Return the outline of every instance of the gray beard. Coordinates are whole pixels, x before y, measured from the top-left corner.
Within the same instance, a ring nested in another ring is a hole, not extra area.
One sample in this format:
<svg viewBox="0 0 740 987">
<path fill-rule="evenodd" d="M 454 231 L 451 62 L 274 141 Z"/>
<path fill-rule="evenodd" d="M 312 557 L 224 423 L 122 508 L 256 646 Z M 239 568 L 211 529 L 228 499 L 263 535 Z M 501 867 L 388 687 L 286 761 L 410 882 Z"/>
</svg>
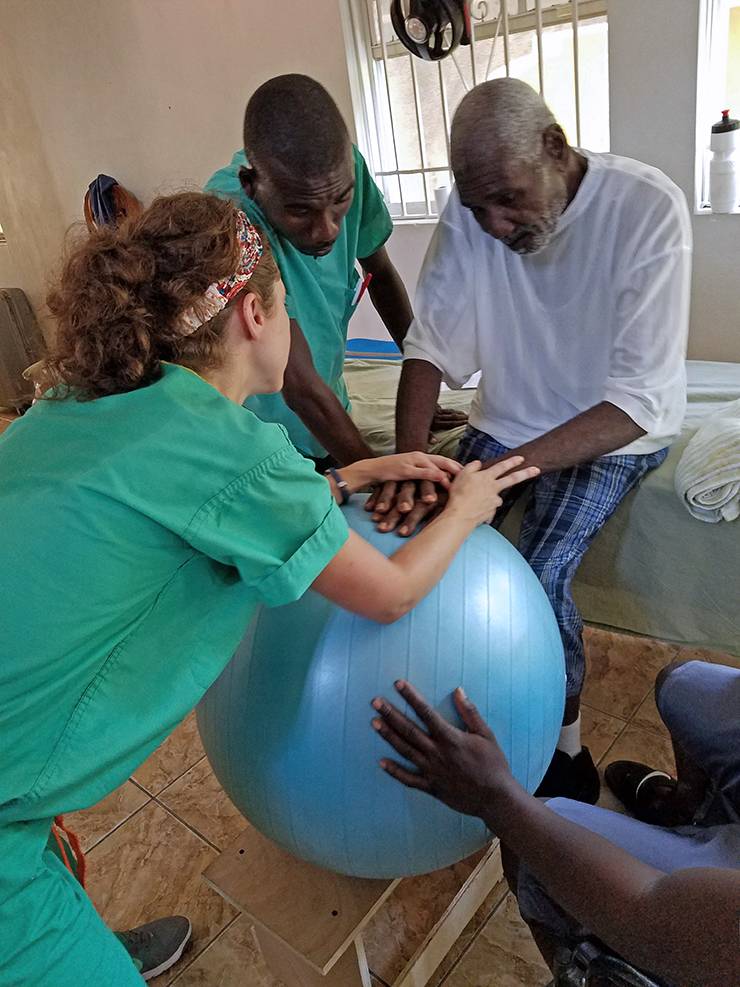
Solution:
<svg viewBox="0 0 740 987">
<path fill-rule="evenodd" d="M 521 255 L 538 253 L 548 245 L 556 231 L 559 219 L 564 211 L 568 199 L 563 195 L 554 201 L 548 213 L 539 223 L 521 225 L 508 237 L 500 239 L 502 243 L 514 252 Z"/>
</svg>

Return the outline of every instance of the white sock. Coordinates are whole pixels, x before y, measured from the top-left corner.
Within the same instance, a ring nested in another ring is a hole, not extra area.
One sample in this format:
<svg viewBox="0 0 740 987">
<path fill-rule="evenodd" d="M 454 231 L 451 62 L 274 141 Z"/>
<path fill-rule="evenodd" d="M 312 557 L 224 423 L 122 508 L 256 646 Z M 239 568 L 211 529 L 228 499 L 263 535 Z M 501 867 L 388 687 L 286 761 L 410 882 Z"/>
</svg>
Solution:
<svg viewBox="0 0 740 987">
<path fill-rule="evenodd" d="M 557 749 L 566 753 L 572 758 L 579 754 L 582 748 L 581 737 L 581 715 L 579 714 L 575 721 L 562 727 L 557 744 Z"/>
</svg>

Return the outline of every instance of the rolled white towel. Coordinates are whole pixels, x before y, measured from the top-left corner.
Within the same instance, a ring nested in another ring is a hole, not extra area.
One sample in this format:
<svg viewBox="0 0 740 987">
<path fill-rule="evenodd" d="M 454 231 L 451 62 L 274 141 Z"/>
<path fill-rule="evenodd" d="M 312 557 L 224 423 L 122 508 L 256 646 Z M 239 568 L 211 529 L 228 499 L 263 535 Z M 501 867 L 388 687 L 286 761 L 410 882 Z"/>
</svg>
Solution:
<svg viewBox="0 0 740 987">
<path fill-rule="evenodd" d="M 677 466 L 675 476 L 675 486 L 677 493 L 691 514 L 698 519 L 710 523 L 716 523 L 722 520 L 732 521 L 740 517 L 740 399 L 729 404 L 718 413 L 709 418 L 698 430 L 688 444 Z"/>
</svg>

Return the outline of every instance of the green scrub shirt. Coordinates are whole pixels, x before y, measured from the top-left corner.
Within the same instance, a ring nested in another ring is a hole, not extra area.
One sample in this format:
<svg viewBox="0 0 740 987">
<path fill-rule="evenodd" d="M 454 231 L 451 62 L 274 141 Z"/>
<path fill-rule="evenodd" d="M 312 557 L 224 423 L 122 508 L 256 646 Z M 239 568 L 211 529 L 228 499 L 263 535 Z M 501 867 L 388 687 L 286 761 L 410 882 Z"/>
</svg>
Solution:
<svg viewBox="0 0 740 987">
<path fill-rule="evenodd" d="M 385 243 L 392 231 L 392 221 L 381 195 L 358 148 L 354 147 L 355 185 L 353 202 L 343 222 L 339 236 L 329 254 L 315 258 L 301 253 L 269 223 L 257 203 L 246 195 L 239 181 L 239 169 L 247 164 L 243 149 L 235 153 L 230 164 L 216 172 L 205 185 L 205 191 L 230 199 L 267 233 L 287 291 L 286 306 L 289 316 L 297 321 L 308 342 L 317 372 L 336 395 L 345 409 L 349 411 L 350 404 L 343 377 L 344 356 L 349 322 L 355 308 L 353 302 L 359 278 L 355 265 L 357 259 L 369 257 Z M 296 447 L 307 455 L 317 458 L 326 457 L 326 451 L 285 403 L 281 394 L 252 397 L 246 403 L 262 420 L 283 423 Z"/>
<path fill-rule="evenodd" d="M 165 364 L 160 380 L 145 388 L 88 402 L 44 400 L 38 403 L 0 438 L 0 595 L 5 602 L 0 627 L 0 732 L 3 765 L 0 781 L 0 966 L 24 972 L 18 983 L 61 985 L 65 980 L 40 975 L 52 954 L 49 936 L 89 925 L 74 890 L 59 883 L 58 865 L 42 856 L 52 817 L 92 805 L 121 784 L 197 703 L 230 659 L 257 605 L 280 605 L 300 597 L 345 543 L 348 529 L 326 482 L 297 452 L 280 426 L 264 423 L 185 368 Z M 102 952 L 120 960 L 122 950 L 106 946 Z M 105 981 L 86 978 L 78 968 L 76 983 Z"/>
</svg>

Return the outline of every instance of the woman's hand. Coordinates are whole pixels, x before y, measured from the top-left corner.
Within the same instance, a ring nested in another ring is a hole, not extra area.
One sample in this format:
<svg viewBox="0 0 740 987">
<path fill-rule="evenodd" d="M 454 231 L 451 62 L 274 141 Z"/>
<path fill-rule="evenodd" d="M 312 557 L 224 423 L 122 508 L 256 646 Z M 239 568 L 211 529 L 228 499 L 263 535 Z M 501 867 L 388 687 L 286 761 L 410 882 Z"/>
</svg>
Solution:
<svg viewBox="0 0 740 987">
<path fill-rule="evenodd" d="M 343 468 L 341 472 L 352 490 L 358 490 L 370 485 L 389 482 L 420 481 L 429 481 L 444 488 L 449 488 L 453 478 L 462 472 L 462 466 L 454 460 L 438 455 L 432 455 L 416 451 L 364 460 Z"/>
<path fill-rule="evenodd" d="M 373 727 L 412 767 L 404 766 L 393 760 L 383 759 L 380 764 L 386 772 L 408 787 L 418 789 L 435 797 L 457 811 L 471 815 L 490 817 L 499 796 L 516 785 L 504 755 L 491 731 L 476 708 L 459 688 L 453 694 L 454 704 L 467 730 L 460 730 L 438 714 L 410 684 L 401 680 L 394 683 L 398 692 L 414 711 L 426 729 L 420 727 L 384 698 L 374 698 L 372 705 L 379 715 L 372 722 Z"/>
<path fill-rule="evenodd" d="M 450 487 L 448 502 L 444 513 L 453 512 L 462 516 L 476 525 L 491 522 L 502 502 L 501 493 L 509 488 L 538 476 L 540 472 L 538 467 L 516 468 L 525 461 L 523 456 L 515 456 L 497 463 L 487 469 L 483 469 L 480 461 L 471 462 L 464 467 Z"/>
</svg>

